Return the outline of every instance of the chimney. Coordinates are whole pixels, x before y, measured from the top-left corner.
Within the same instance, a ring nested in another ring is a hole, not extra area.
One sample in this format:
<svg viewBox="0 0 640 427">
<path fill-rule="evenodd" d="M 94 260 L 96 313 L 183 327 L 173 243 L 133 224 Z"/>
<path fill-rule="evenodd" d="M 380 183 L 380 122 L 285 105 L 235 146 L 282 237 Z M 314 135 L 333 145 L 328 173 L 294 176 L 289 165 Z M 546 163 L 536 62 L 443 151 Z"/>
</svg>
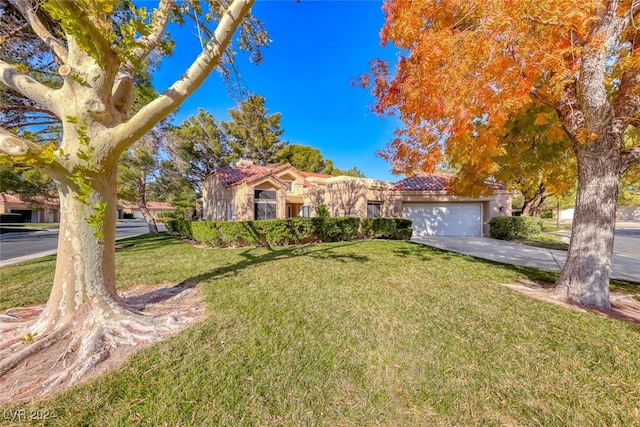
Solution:
<svg viewBox="0 0 640 427">
<path fill-rule="evenodd" d="M 253 161 L 249 159 L 245 159 L 241 158 L 241 159 L 237 161 L 235 166 L 238 168 L 246 168 L 252 166 L 253 166 Z"/>
</svg>

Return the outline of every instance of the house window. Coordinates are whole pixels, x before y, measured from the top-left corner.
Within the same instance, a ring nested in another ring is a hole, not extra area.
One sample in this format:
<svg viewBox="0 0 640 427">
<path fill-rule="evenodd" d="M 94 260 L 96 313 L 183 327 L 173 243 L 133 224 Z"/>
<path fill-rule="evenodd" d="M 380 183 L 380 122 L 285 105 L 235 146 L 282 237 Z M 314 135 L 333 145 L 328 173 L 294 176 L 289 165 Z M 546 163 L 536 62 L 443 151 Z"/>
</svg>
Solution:
<svg viewBox="0 0 640 427">
<path fill-rule="evenodd" d="M 309 206 L 302 206 L 300 212 L 300 216 L 303 217 L 307 217 L 307 218 L 311 216 L 311 207 Z"/>
<path fill-rule="evenodd" d="M 254 219 L 258 220 L 267 219 L 275 219 L 277 215 L 276 212 L 276 200 L 277 192 L 273 190 L 255 190 L 254 195 Z"/>
<path fill-rule="evenodd" d="M 218 220 L 221 218 L 222 212 L 222 207 L 220 203 L 217 203 L 216 206 L 216 212 L 215 219 Z"/>
<path fill-rule="evenodd" d="M 226 206 L 226 220 L 229 221 L 233 221 L 233 204 L 232 202 L 228 202 Z"/>
<path fill-rule="evenodd" d="M 295 181 L 286 181 L 288 185 L 287 190 L 288 193 L 293 193 L 295 189 Z"/>
<path fill-rule="evenodd" d="M 381 203 L 379 202 L 368 202 L 367 205 L 367 218 L 380 218 L 381 216 Z"/>
</svg>

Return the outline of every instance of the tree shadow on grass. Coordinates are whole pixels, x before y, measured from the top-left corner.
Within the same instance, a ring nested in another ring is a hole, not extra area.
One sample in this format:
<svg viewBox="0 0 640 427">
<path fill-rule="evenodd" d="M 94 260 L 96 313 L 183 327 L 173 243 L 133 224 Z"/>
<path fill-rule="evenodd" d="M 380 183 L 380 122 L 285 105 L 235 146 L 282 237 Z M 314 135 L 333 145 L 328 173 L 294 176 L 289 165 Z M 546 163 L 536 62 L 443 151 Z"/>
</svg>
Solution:
<svg viewBox="0 0 640 427">
<path fill-rule="evenodd" d="M 202 282 L 210 280 L 223 278 L 236 275 L 242 270 L 247 268 L 274 261 L 303 257 L 336 261 L 344 263 L 355 262 L 365 262 L 371 259 L 366 256 L 353 253 L 343 253 L 342 249 L 359 244 L 354 242 L 340 242 L 329 245 L 323 244 L 310 244 L 298 246 L 273 248 L 269 247 L 253 248 L 246 249 L 239 254 L 242 259 L 238 262 L 216 268 L 212 270 L 184 280 L 176 286 L 187 285 L 194 286 Z"/>
<path fill-rule="evenodd" d="M 459 257 L 469 262 L 513 271 L 525 276 L 530 280 L 537 282 L 548 283 L 554 283 L 560 272 L 556 272 L 498 262 L 475 257 L 422 244 L 413 242 L 408 242 L 410 246 L 395 249 L 391 252 L 399 256 L 406 257 L 412 257 L 419 261 L 427 261 L 450 260 L 454 257 Z"/>
</svg>

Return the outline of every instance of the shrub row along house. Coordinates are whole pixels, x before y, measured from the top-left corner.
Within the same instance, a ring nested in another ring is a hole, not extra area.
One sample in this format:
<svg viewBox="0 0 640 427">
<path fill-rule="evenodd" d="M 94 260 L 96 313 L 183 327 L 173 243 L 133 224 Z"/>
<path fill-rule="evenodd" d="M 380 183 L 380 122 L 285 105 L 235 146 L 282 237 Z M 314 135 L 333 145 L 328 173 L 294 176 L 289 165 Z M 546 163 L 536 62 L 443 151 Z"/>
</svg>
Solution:
<svg viewBox="0 0 640 427">
<path fill-rule="evenodd" d="M 393 183 L 365 178 L 326 175 L 301 171 L 289 164 L 273 167 L 259 166 L 248 160 L 241 160 L 234 166 L 224 167 L 209 175 L 204 181 L 202 215 L 204 220 L 246 221 L 251 220 L 315 216 L 319 207 L 324 205 L 332 217 L 391 217 L 412 219 L 414 236 L 438 235 L 465 236 L 479 236 L 488 235 L 489 221 L 495 216 L 511 215 L 512 193 L 494 184 L 492 194 L 477 198 L 453 196 L 450 186 L 451 175 L 440 173 L 418 175 Z"/>
</svg>

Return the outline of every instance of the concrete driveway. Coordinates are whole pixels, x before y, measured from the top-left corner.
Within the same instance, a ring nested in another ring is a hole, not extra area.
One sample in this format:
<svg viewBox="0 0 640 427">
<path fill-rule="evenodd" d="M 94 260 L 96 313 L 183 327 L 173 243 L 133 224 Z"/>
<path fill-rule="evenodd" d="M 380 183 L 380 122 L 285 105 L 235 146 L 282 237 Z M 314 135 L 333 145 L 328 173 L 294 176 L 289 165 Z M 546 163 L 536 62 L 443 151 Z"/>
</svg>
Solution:
<svg viewBox="0 0 640 427">
<path fill-rule="evenodd" d="M 506 241 L 482 237 L 457 237 L 429 236 L 412 238 L 411 241 L 417 243 L 475 257 L 508 264 L 537 268 L 552 271 L 560 271 L 566 260 L 566 251 L 553 250 L 528 246 Z M 613 253 L 611 278 L 636 282 L 640 282 L 640 256 L 624 255 Z"/>
</svg>

